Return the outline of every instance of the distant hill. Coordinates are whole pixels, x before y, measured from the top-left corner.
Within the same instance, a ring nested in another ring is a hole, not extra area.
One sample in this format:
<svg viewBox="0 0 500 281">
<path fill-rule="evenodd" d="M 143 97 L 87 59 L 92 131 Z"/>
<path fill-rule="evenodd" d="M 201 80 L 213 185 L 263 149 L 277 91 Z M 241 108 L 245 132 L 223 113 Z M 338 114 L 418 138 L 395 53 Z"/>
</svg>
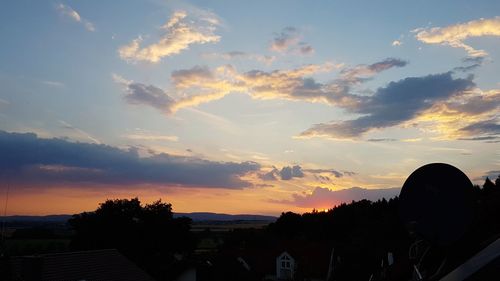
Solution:
<svg viewBox="0 0 500 281">
<path fill-rule="evenodd" d="M 258 215 L 246 214 L 236 215 L 224 214 L 205 212 L 195 212 L 191 213 L 174 213 L 174 217 L 181 217 L 183 216 L 191 218 L 194 221 L 270 221 L 268 222 L 275 221 L 278 217 L 270 216 Z M 26 216 L 16 215 L 12 216 L 0 217 L 0 221 L 11 222 L 65 222 L 73 216 L 65 214 L 63 215 L 32 216 Z"/>
<path fill-rule="evenodd" d="M 0 215 L 0 221 L 11 222 L 65 222 L 70 218 L 73 216 L 64 214 L 62 215 L 58 215 L 36 216 L 26 216 L 18 215 L 2 217 Z"/>
<path fill-rule="evenodd" d="M 258 215 L 246 214 L 241 214 L 235 215 L 215 213 L 205 212 L 194 212 L 192 213 L 174 213 L 174 217 L 179 217 L 183 216 L 191 218 L 194 221 L 266 221 L 273 222 L 278 218 L 273 216 Z"/>
</svg>

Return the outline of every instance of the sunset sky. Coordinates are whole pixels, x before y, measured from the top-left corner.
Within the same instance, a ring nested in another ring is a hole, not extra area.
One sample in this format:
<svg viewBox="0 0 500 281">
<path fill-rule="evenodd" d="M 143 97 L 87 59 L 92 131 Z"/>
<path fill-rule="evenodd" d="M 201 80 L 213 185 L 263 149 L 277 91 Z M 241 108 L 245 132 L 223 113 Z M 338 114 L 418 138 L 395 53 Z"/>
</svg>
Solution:
<svg viewBox="0 0 500 281">
<path fill-rule="evenodd" d="M 364 198 L 373 199 L 397 195 L 406 177 L 419 166 L 433 162 L 446 162 L 463 170 L 474 183 L 482 183 L 487 175 L 495 179 L 500 173 L 500 1 L 167 1 L 13 1 L 2 1 L 0 11 L 0 205 L 3 212 L 9 188 L 7 214 L 60 214 L 93 210 L 105 199 L 138 197 L 146 203 L 159 198 L 172 204 L 176 212 L 206 211 L 230 213 L 277 214 L 287 210 L 301 212 L 329 208 L 341 202 Z"/>
</svg>

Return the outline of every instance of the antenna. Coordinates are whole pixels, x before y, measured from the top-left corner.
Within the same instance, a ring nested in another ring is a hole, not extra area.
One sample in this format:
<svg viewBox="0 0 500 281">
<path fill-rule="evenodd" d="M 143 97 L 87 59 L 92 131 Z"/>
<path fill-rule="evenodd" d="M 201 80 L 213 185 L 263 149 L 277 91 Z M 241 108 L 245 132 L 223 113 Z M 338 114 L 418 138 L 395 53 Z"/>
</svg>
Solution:
<svg viewBox="0 0 500 281">
<path fill-rule="evenodd" d="M 400 193 L 400 214 L 409 231 L 423 238 L 432 245 L 439 246 L 448 246 L 459 240 L 468 229 L 474 218 L 474 196 L 473 185 L 467 176 L 457 168 L 451 165 L 442 163 L 432 163 L 419 168 L 412 173 L 405 182 Z"/>
<path fill-rule="evenodd" d="M 9 183 L 7 183 L 6 194 L 5 202 L 4 211 L 3 217 L 1 230 L 0 253 L 0 257 L 3 257 L 5 253 L 5 227 L 7 210 L 9 195 L 10 187 Z"/>
<path fill-rule="evenodd" d="M 467 176 L 457 168 L 451 165 L 442 163 L 432 163 L 421 167 L 416 170 L 408 177 L 403 186 L 400 195 L 399 209 L 400 215 L 408 230 L 415 240 L 409 249 L 409 257 L 413 264 L 413 280 L 432 280 L 441 275 L 447 261 L 447 256 L 441 254 L 461 239 L 470 227 L 474 218 L 475 206 L 473 185 Z M 441 263 L 434 263 L 440 259 Z M 434 261 L 429 264 L 428 260 Z"/>
</svg>

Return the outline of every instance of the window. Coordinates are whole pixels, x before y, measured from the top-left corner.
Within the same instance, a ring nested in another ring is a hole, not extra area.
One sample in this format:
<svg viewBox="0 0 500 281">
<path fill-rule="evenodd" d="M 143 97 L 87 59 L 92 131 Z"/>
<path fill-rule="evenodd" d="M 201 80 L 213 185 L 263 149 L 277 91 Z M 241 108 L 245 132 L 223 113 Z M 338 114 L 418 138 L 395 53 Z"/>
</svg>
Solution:
<svg viewBox="0 0 500 281">
<path fill-rule="evenodd" d="M 285 255 L 283 257 L 282 256 L 280 260 L 281 262 L 281 268 L 286 269 L 290 269 L 291 267 L 291 258 L 289 256 Z"/>
</svg>

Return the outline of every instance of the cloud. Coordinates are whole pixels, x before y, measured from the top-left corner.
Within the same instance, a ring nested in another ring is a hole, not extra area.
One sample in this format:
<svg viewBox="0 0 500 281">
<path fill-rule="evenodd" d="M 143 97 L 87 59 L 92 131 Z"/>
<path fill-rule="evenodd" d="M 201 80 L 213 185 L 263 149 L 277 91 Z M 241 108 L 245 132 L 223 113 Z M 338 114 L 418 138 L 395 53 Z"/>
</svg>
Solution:
<svg viewBox="0 0 500 281">
<path fill-rule="evenodd" d="M 300 178 L 304 177 L 304 174 L 301 167 L 297 165 L 293 165 L 295 166 L 287 166 L 283 167 L 279 173 L 281 180 L 290 180 L 295 177 Z"/>
<path fill-rule="evenodd" d="M 269 65 L 271 64 L 276 60 L 276 56 L 271 56 L 256 54 L 249 53 L 238 51 L 230 51 L 232 52 L 218 53 L 206 53 L 202 54 L 202 58 L 212 59 L 235 60 L 242 60 L 240 59 L 256 61 Z"/>
<path fill-rule="evenodd" d="M 47 139 L 40 138 L 32 133 L 11 133 L 0 131 L 0 179 L 30 186 L 36 185 L 45 186 L 79 184 L 88 184 L 117 185 L 154 184 L 166 186 L 229 188 L 238 189 L 252 186 L 250 182 L 240 179 L 247 174 L 260 169 L 260 165 L 254 162 L 216 162 L 193 157 L 177 156 L 164 153 L 154 154 L 148 157 L 140 157 L 136 149 L 125 150 L 106 145 L 75 142 L 57 138 Z"/>
<path fill-rule="evenodd" d="M 147 85 L 140 83 L 132 83 L 127 85 L 127 93 L 124 98 L 128 102 L 132 104 L 145 104 L 155 108 L 169 115 L 172 111 L 172 107 L 176 101 L 172 98 L 161 89 L 156 87 L 152 85 Z"/>
<path fill-rule="evenodd" d="M 90 134 L 85 131 L 70 124 L 63 120 L 58 120 L 64 129 L 70 130 L 76 132 L 78 136 L 83 136 L 83 138 L 91 141 L 94 143 L 98 144 L 102 144 L 101 143 L 98 139 L 94 137 Z"/>
<path fill-rule="evenodd" d="M 197 66 L 172 72 L 171 79 L 173 87 L 170 91 L 180 98 L 174 99 L 169 93 L 152 85 L 146 85 L 115 76 L 114 80 L 125 86 L 126 93 L 125 98 L 129 103 L 149 105 L 167 114 L 171 114 L 182 108 L 192 107 L 220 99 L 231 93 L 244 93 L 255 99 L 266 100 L 277 99 L 294 101 L 317 102 L 340 108 L 359 117 L 349 120 L 341 120 L 317 124 L 302 132 L 297 138 L 325 137 L 332 139 L 356 139 L 373 130 L 397 126 L 409 126 L 413 124 L 428 132 L 439 134 L 436 138 L 457 139 L 477 139 L 485 136 L 472 136 L 470 130 L 458 130 L 474 123 L 486 120 L 498 120 L 497 112 L 500 105 L 500 90 L 483 91 L 475 87 L 472 75 L 462 78 L 455 78 L 456 71 L 417 77 L 409 77 L 389 83 L 370 94 L 356 94 L 357 87 L 370 80 L 381 72 L 406 65 L 406 61 L 394 58 L 388 58 L 377 62 L 347 67 L 330 63 L 305 65 L 292 69 L 268 71 L 254 70 L 240 73 L 234 66 L 226 65 L 211 69 L 205 66 Z M 337 77 L 326 83 L 317 81 L 313 76 L 323 72 L 329 72 L 335 69 L 341 69 Z M 482 58 L 467 58 L 463 62 L 475 64 L 482 64 Z M 396 139 L 382 138 L 369 138 L 368 141 L 396 141 Z M 402 139 L 398 141 L 416 141 L 408 139 Z"/>
<path fill-rule="evenodd" d="M 335 64 L 331 63 L 303 65 L 294 69 L 269 71 L 253 70 L 242 73 L 238 72 L 233 66 L 229 65 L 220 66 L 212 70 L 205 66 L 195 66 L 189 69 L 179 70 L 172 72 L 171 79 L 174 86 L 172 90 L 182 97 L 175 100 L 167 92 L 152 85 L 147 85 L 127 80 L 117 75 L 113 77 L 116 82 L 125 86 L 126 93 L 125 98 L 129 103 L 149 105 L 167 114 L 171 114 L 182 108 L 191 107 L 220 99 L 231 93 L 245 93 L 256 99 L 266 100 L 271 99 L 282 99 L 296 101 L 319 102 L 347 108 L 353 107 L 367 99 L 365 96 L 354 95 L 350 93 L 352 88 L 373 78 L 376 74 L 394 67 L 406 66 L 407 62 L 392 57 L 369 65 L 358 65 L 354 67 L 347 67 L 342 70 L 339 77 L 330 83 L 320 83 L 310 76 L 323 72 L 327 72 L 344 67 L 344 64 Z"/>
<path fill-rule="evenodd" d="M 304 169 L 305 172 L 316 174 L 323 174 L 327 173 L 332 175 L 337 178 L 340 178 L 344 176 L 344 175 L 348 176 L 352 176 L 356 174 L 355 172 L 347 171 L 342 172 L 334 169 Z"/>
<path fill-rule="evenodd" d="M 368 189 L 357 187 L 333 191 L 327 188 L 316 187 L 311 194 L 293 194 L 292 200 L 276 200 L 272 202 L 279 203 L 292 204 L 299 207 L 311 208 L 326 207 L 332 207 L 345 202 L 358 201 L 364 199 L 375 201 L 384 198 L 389 199 L 398 195 L 400 191 L 400 188 L 374 189 Z"/>
<path fill-rule="evenodd" d="M 81 17 L 80 14 L 69 6 L 68 6 L 61 3 L 56 6 L 57 11 L 62 15 L 78 23 L 80 23 L 89 31 L 93 32 L 95 31 L 95 27 L 93 23 Z"/>
<path fill-rule="evenodd" d="M 171 75 L 171 80 L 177 88 L 187 88 L 191 86 L 198 85 L 205 83 L 209 81 L 214 80 L 214 74 L 208 67 L 204 66 L 194 66 L 193 68 L 173 71 Z"/>
<path fill-rule="evenodd" d="M 125 94 L 123 97 L 129 104 L 146 105 L 154 108 L 165 114 L 170 115 L 183 108 L 193 107 L 198 105 L 220 99 L 232 91 L 241 92 L 241 88 L 229 81 L 223 79 L 219 80 L 211 77 L 214 73 L 204 67 L 195 66 L 191 69 L 174 71 L 172 77 L 172 81 L 175 87 L 174 91 L 182 91 L 182 97 L 175 99 L 165 91 L 153 85 L 148 85 L 132 81 L 115 74 L 112 75 L 115 82 L 123 86 Z M 220 67 L 216 72 L 223 72 L 226 67 Z M 190 96 L 185 94 L 192 91 Z M 195 112 L 201 113 L 199 110 Z"/>
<path fill-rule="evenodd" d="M 314 53 L 314 48 L 305 42 L 301 41 L 302 36 L 301 32 L 297 28 L 288 26 L 284 28 L 281 32 L 273 34 L 275 35 L 271 42 L 269 48 L 272 51 L 280 53 L 284 53 L 291 52 L 303 55 L 309 55 Z"/>
<path fill-rule="evenodd" d="M 40 82 L 48 86 L 54 87 L 61 88 L 65 87 L 65 84 L 61 82 L 55 81 L 51 81 L 45 80 L 47 81 L 42 81 Z"/>
<path fill-rule="evenodd" d="M 402 67 L 407 66 L 408 62 L 400 59 L 394 58 L 387 58 L 387 59 L 368 65 L 359 65 L 355 67 L 351 68 L 347 68 L 342 71 L 343 76 L 341 78 L 342 80 L 349 81 L 354 81 L 359 82 L 369 78 L 376 74 L 394 67 Z"/>
<path fill-rule="evenodd" d="M 157 109 L 162 112 L 166 114 L 172 113 L 172 108 L 175 104 L 175 100 L 164 91 L 156 86 L 133 82 L 125 79 L 119 75 L 113 74 L 113 80 L 124 87 L 125 94 L 123 98 L 130 104 L 143 105 L 147 105 Z"/>
<path fill-rule="evenodd" d="M 275 34 L 275 36 L 272 41 L 269 48 L 273 51 L 278 52 L 284 52 L 288 50 L 291 46 L 296 44 L 299 42 L 300 38 L 299 33 L 297 29 L 293 27 L 286 27 L 280 32 Z"/>
<path fill-rule="evenodd" d="M 483 185 L 486 178 L 488 178 L 494 182 L 499 176 L 500 178 L 500 170 L 491 170 L 489 171 L 488 171 L 483 175 L 472 179 L 473 181 L 481 186 Z"/>
<path fill-rule="evenodd" d="M 258 175 L 260 179 L 264 180 L 265 181 L 275 181 L 279 179 L 287 181 L 292 179 L 293 178 L 301 178 L 305 176 L 304 173 L 299 165 L 296 165 L 292 166 L 285 166 L 280 170 L 273 166 L 271 170 L 265 173 L 262 173 Z"/>
<path fill-rule="evenodd" d="M 392 43 L 392 46 L 401 46 L 403 44 L 402 41 L 398 40 L 394 40 Z"/>
<path fill-rule="evenodd" d="M 303 55 L 309 55 L 313 54 L 315 50 L 314 49 L 313 47 L 304 42 L 300 42 L 299 45 L 299 53 Z"/>
<path fill-rule="evenodd" d="M 328 174 L 332 175 L 337 178 L 341 178 L 345 175 L 348 176 L 352 176 L 356 174 L 354 172 L 346 171 L 342 172 L 334 169 L 304 169 L 299 165 L 294 165 L 292 166 L 283 166 L 281 170 L 273 166 L 272 170 L 271 170 L 258 176 L 263 180 L 268 181 L 274 181 L 279 179 L 284 180 L 290 180 L 294 178 L 302 178 L 309 174 L 315 175 L 317 179 L 318 177 L 323 180 L 330 180 L 326 175 L 324 176 L 320 174 Z"/>
<path fill-rule="evenodd" d="M 182 108 L 190 107 L 220 99 L 231 93 L 246 93 L 255 98 L 265 99 L 286 98 L 288 94 L 293 94 L 286 91 L 293 91 L 295 84 L 305 81 L 302 76 L 330 70 L 336 66 L 328 63 L 323 65 L 308 65 L 295 69 L 287 71 L 275 71 L 270 73 L 258 71 L 252 71 L 241 74 L 237 72 L 235 68 L 229 65 L 219 67 L 213 70 L 203 66 L 195 66 L 190 69 L 178 70 L 173 72 L 171 77 L 174 87 L 173 91 L 182 92 L 182 97 L 176 100 L 165 91 L 153 85 L 147 85 L 127 80 L 118 75 L 113 74 L 113 78 L 115 82 L 124 86 L 126 95 L 124 97 L 127 102 L 134 104 L 144 104 L 155 108 L 166 114 L 171 114 Z M 307 95 L 302 97 L 288 97 L 291 99 L 308 99 Z M 273 89 L 272 87 L 287 87 L 283 88 Z M 270 86 L 269 83 L 275 83 Z"/>
<path fill-rule="evenodd" d="M 145 134 L 143 133 L 141 134 L 129 134 L 124 136 L 127 138 L 133 140 L 152 141 L 164 141 L 175 142 L 179 141 L 177 136 L 167 135 L 149 134 Z"/>
<path fill-rule="evenodd" d="M 369 142 L 393 142 L 398 141 L 398 139 L 390 138 L 373 138 L 366 140 Z"/>
<path fill-rule="evenodd" d="M 6 100 L 0 98 L 0 108 L 5 107 L 11 104 L 10 103 L 10 102 Z"/>
<path fill-rule="evenodd" d="M 455 67 L 453 70 L 457 72 L 468 72 L 476 69 L 484 64 L 484 57 L 468 57 L 462 60 L 462 61 L 468 65 L 461 66 L 459 67 Z"/>
<path fill-rule="evenodd" d="M 496 89 L 484 91 L 477 88 L 476 89 L 456 95 L 445 101 L 439 102 L 412 121 L 424 124 L 428 123 L 429 127 L 425 130 L 441 134 L 440 139 L 447 139 L 470 140 L 491 142 L 500 136 L 495 129 L 495 125 L 500 123 L 498 112 L 500 105 L 500 90 Z"/>
<path fill-rule="evenodd" d="M 273 181 L 278 180 L 277 175 L 279 175 L 280 171 L 275 167 L 273 167 L 271 171 L 264 173 L 259 175 L 259 178 L 265 181 Z"/>
<path fill-rule="evenodd" d="M 491 119 L 493 120 L 486 120 L 474 123 L 460 129 L 460 131 L 464 132 L 468 135 L 484 136 L 482 138 L 486 140 L 487 139 L 489 140 L 493 138 L 497 138 L 500 137 L 500 125 L 497 120 Z"/>
<path fill-rule="evenodd" d="M 487 36 L 500 36 L 500 15 L 494 18 L 473 20 L 465 23 L 461 23 L 444 27 L 436 27 L 428 29 L 417 29 L 416 38 L 420 41 L 429 44 L 437 44 L 446 45 L 457 48 L 462 48 L 466 50 L 469 56 L 476 57 L 486 56 L 487 52 L 483 50 L 477 50 L 463 42 L 465 40 L 469 38 Z"/>
<path fill-rule="evenodd" d="M 454 99 L 450 99 L 443 104 L 448 111 L 455 112 L 460 112 L 465 113 L 471 115 L 479 115 L 490 112 L 494 111 L 500 107 L 500 90 L 491 90 L 489 91 L 480 91 L 476 93 L 466 93 Z"/>
<path fill-rule="evenodd" d="M 118 52 L 120 57 L 124 60 L 132 62 L 137 61 L 145 61 L 155 63 L 159 62 L 162 58 L 171 56 L 177 54 L 186 49 L 193 44 L 199 44 L 214 43 L 220 41 L 220 36 L 214 34 L 216 27 L 220 24 L 218 19 L 213 13 L 204 12 L 204 16 L 196 15 L 189 16 L 185 11 L 177 11 L 171 17 L 168 22 L 161 27 L 163 34 L 156 43 L 141 47 L 143 39 L 141 36 L 131 41 L 130 43 L 119 48 Z"/>
<path fill-rule="evenodd" d="M 448 99 L 465 91 L 472 89 L 475 85 L 472 81 L 472 77 L 464 79 L 460 78 L 453 78 L 450 71 L 446 73 L 438 74 L 421 77 L 409 77 L 396 82 L 389 83 L 386 87 L 380 88 L 373 95 L 360 100 L 359 102 L 345 108 L 354 113 L 361 114 L 359 118 L 351 120 L 317 124 L 305 131 L 301 133 L 300 137 L 311 137 L 320 136 L 334 138 L 358 138 L 370 130 L 396 126 L 413 119 L 437 103 Z M 384 68 L 384 65 L 379 65 L 372 68 Z"/>
<path fill-rule="evenodd" d="M 389 58 L 382 61 L 369 65 L 360 65 L 353 67 L 344 68 L 341 72 L 340 77 L 329 83 L 320 83 L 310 76 L 323 72 L 328 72 L 343 67 L 343 64 L 334 64 L 330 63 L 320 64 L 311 64 L 288 70 L 276 70 L 269 72 L 258 70 L 253 70 L 239 74 L 234 68 L 227 68 L 225 73 L 229 75 L 224 78 L 217 78 L 218 83 L 205 83 L 205 88 L 209 88 L 216 92 L 219 88 L 213 86 L 221 87 L 225 93 L 234 92 L 243 92 L 249 94 L 252 98 L 265 100 L 270 99 L 283 99 L 297 101 L 320 102 L 335 106 L 347 106 L 360 103 L 365 97 L 350 94 L 351 88 L 368 80 L 378 73 L 394 67 L 400 67 L 404 66 L 408 63 L 399 59 Z"/>
<path fill-rule="evenodd" d="M 475 141 L 485 141 L 488 143 L 495 143 L 500 142 L 499 137 L 493 136 L 481 136 L 479 137 L 468 137 L 458 138 L 458 140 Z M 497 140 L 499 141 L 496 141 Z"/>
</svg>

